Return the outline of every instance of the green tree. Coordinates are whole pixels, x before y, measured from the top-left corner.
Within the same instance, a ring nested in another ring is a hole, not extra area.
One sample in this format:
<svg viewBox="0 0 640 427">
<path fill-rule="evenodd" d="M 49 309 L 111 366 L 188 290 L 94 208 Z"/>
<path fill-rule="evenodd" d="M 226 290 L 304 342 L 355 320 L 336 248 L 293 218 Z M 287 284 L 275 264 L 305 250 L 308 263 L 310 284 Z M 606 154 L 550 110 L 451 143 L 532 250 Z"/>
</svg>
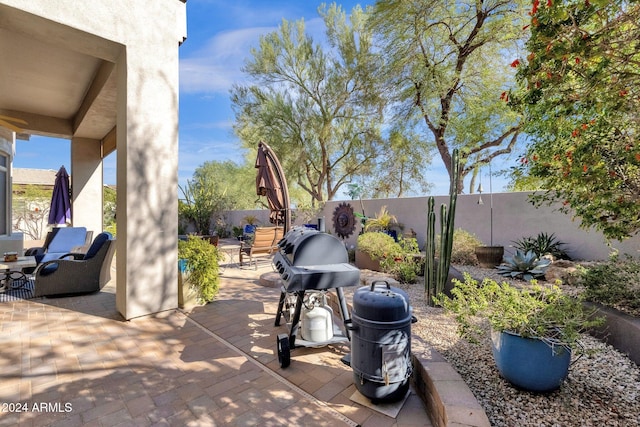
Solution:
<svg viewBox="0 0 640 427">
<path fill-rule="evenodd" d="M 376 158 L 387 152 L 388 144 L 380 135 L 385 98 L 373 76 L 380 63 L 380 57 L 373 53 L 371 33 L 367 27 L 364 11 L 358 6 L 353 9 L 349 18 L 339 6 L 332 4 L 319 10 L 325 24 L 328 47 L 324 48 L 305 33 L 305 23 L 301 20 L 294 23 L 283 20 L 278 30 L 261 37 L 259 47 L 254 49 L 243 70 L 252 81 L 251 85 L 233 87 L 231 99 L 236 116 L 235 131 L 246 147 L 256 147 L 261 139 L 275 151 L 283 167 L 290 188 L 299 187 L 309 194 L 313 204 L 332 199 L 341 187 L 362 171 L 370 171 Z"/>
<path fill-rule="evenodd" d="M 365 196 L 371 198 L 403 197 L 406 193 L 417 192 L 427 193 L 431 186 L 425 178 L 424 170 L 425 166 L 431 163 L 430 147 L 424 139 L 410 129 L 395 128 L 388 135 L 389 147 L 388 152 L 378 158 L 369 176 L 361 176 Z"/>
<path fill-rule="evenodd" d="M 116 207 L 117 194 L 116 189 L 107 186 L 103 186 L 103 224 L 104 230 L 110 232 L 114 236 L 116 236 Z"/>
<path fill-rule="evenodd" d="M 434 143 L 448 173 L 452 177 L 451 158 L 453 149 L 459 148 L 461 167 L 456 191 L 461 192 L 465 176 L 498 156 L 510 153 L 516 145 L 520 133 L 521 117 L 516 111 L 510 110 L 504 101 L 507 89 L 513 84 L 513 73 L 504 57 L 505 52 L 517 48 L 517 43 L 523 38 L 520 22 L 524 22 L 525 11 L 521 1 L 509 0 L 480 1 L 468 0 L 449 2 L 437 0 L 378 0 L 375 5 L 371 23 L 381 42 L 381 51 L 385 53 L 386 65 L 383 71 L 385 80 L 394 93 L 399 120 L 420 126 L 430 142 Z"/>
<path fill-rule="evenodd" d="M 522 92 L 514 92 L 513 105 L 524 109 L 527 121 L 526 130 L 534 139 L 521 161 L 521 172 L 539 178 L 545 191 L 533 199 L 537 203 L 562 201 L 566 212 L 572 211 L 580 218 L 582 227 L 597 227 L 609 238 L 622 239 L 640 231 L 640 123 L 638 109 L 640 101 L 640 3 L 636 1 L 612 0 L 577 0 L 540 2 L 535 0 L 531 11 L 530 38 L 527 44 L 528 55 L 513 62 L 517 67 Z"/>
<path fill-rule="evenodd" d="M 179 215 L 184 225 L 184 221 L 191 223 L 199 234 L 207 235 L 211 229 L 215 230 L 220 226 L 224 227 L 223 211 L 227 210 L 255 208 L 257 196 L 255 186 L 255 170 L 252 165 L 239 165 L 231 161 L 209 161 L 198 167 L 195 171 L 191 180 L 187 181 L 186 186 L 180 188 L 183 197 L 179 202 Z"/>
</svg>

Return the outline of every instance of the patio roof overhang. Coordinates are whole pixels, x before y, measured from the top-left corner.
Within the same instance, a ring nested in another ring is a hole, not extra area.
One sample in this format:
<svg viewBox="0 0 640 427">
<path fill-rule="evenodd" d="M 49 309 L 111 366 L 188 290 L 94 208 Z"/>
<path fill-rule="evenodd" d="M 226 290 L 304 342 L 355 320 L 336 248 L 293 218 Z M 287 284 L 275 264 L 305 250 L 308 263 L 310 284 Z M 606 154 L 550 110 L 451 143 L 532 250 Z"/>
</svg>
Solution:
<svg viewBox="0 0 640 427">
<path fill-rule="evenodd" d="M 25 121 L 27 125 L 19 124 L 23 131 L 17 135 L 23 139 L 31 135 L 38 135 L 65 138 L 88 138 L 102 141 L 104 157 L 115 149 L 116 100 L 116 73 L 114 65 L 123 48 L 116 43 L 11 7 L 0 4 L 0 114 Z"/>
</svg>

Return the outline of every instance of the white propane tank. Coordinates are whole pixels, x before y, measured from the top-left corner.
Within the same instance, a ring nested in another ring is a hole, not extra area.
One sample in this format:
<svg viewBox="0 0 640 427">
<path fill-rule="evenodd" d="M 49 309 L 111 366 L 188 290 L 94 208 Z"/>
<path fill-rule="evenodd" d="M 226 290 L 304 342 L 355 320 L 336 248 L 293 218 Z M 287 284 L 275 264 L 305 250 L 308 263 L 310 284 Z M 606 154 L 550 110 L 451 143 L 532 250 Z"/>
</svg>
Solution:
<svg viewBox="0 0 640 427">
<path fill-rule="evenodd" d="M 321 343 L 333 339 L 333 311 L 326 303 L 326 298 L 324 294 L 317 292 L 309 296 L 308 303 L 303 304 L 301 316 L 301 335 L 304 340 Z"/>
</svg>

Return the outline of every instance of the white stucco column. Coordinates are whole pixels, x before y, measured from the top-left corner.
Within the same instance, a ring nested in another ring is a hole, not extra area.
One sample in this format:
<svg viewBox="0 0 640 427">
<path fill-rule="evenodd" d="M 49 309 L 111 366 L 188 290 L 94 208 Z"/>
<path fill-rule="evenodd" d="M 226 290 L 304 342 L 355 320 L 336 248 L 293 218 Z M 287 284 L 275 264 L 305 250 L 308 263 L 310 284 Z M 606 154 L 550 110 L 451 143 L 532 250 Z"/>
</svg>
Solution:
<svg viewBox="0 0 640 427">
<path fill-rule="evenodd" d="M 103 230 L 103 192 L 102 188 L 103 178 L 103 166 L 100 141 L 83 138 L 73 138 L 71 142 L 71 176 L 72 198 L 72 218 L 73 226 L 80 226 L 92 231 L 94 237 Z"/>
<path fill-rule="evenodd" d="M 116 304 L 118 311 L 128 319 L 177 307 L 177 219 L 178 121 L 178 52 L 175 38 L 158 39 L 150 36 L 127 48 L 116 64 L 118 80 L 117 109 L 117 286 Z"/>
</svg>

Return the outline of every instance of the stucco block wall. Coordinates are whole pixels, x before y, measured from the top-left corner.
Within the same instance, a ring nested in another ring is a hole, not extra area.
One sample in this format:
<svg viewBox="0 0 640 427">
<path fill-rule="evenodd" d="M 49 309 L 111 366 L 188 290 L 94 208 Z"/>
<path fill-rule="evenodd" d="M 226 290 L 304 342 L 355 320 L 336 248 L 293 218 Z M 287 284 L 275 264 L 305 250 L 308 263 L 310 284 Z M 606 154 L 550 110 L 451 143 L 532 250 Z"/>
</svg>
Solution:
<svg viewBox="0 0 640 427">
<path fill-rule="evenodd" d="M 529 201 L 529 192 L 482 194 L 483 205 L 478 204 L 479 194 L 458 195 L 455 222 L 455 228 L 461 228 L 475 234 L 488 246 L 493 239 L 493 245 L 501 245 L 505 247 L 505 254 L 513 253 L 513 241 L 543 232 L 556 235 L 559 241 L 566 243 L 564 247 L 573 259 L 588 260 L 599 260 L 606 259 L 613 248 L 633 256 L 640 256 L 640 236 L 635 236 L 624 241 L 607 241 L 601 233 L 595 230 L 586 230 L 579 227 L 580 221 L 558 211 L 559 205 L 535 208 Z M 363 200 L 365 215 L 373 218 L 382 206 L 387 206 L 388 211 L 397 217 L 398 221 L 403 224 L 405 233 L 412 229 L 416 232 L 419 245 L 423 248 L 426 234 L 427 197 L 382 199 Z M 335 208 L 341 201 L 326 202 L 324 213 L 328 231 L 333 231 L 332 219 Z M 449 204 L 449 196 L 435 196 L 437 234 L 440 226 L 439 215 L 440 204 Z M 361 228 L 357 225 L 355 233 L 345 241 L 348 246 L 355 246 L 357 235 Z M 356 200 L 348 201 L 356 212 L 361 212 L 360 202 Z M 491 199 L 493 199 L 493 209 L 491 209 Z"/>
<path fill-rule="evenodd" d="M 574 260 L 602 260 L 607 258 L 613 249 L 617 249 L 622 254 L 628 254 L 635 257 L 640 256 L 640 236 L 637 235 L 623 241 L 607 241 L 601 233 L 595 230 L 586 230 L 579 227 L 580 221 L 558 211 L 559 205 L 535 208 L 529 201 L 529 192 L 482 194 L 483 205 L 478 204 L 479 194 L 459 195 L 457 201 L 455 227 L 464 229 L 478 236 L 485 245 L 504 245 L 506 256 L 513 253 L 513 241 L 542 233 L 555 234 L 559 241 L 566 243 L 564 247 Z M 363 200 L 364 212 L 367 217 L 374 217 L 383 206 L 403 224 L 405 233 L 415 230 L 420 247 L 424 248 L 426 232 L 426 217 L 428 197 L 415 197 L 413 198 L 373 199 Z M 331 201 L 326 203 L 323 212 L 327 232 L 336 234 L 333 225 L 333 212 L 340 203 L 349 203 L 356 212 L 363 213 L 359 199 L 349 201 Z M 244 216 L 251 214 L 259 218 L 263 224 L 268 224 L 268 210 L 257 210 L 255 211 L 238 211 L 226 213 L 229 224 L 240 225 Z M 435 196 L 437 234 L 440 226 L 439 215 L 440 205 L 449 203 L 449 196 Z M 354 234 L 344 240 L 348 248 L 355 248 L 358 235 L 362 228 L 357 224 Z M 493 198 L 493 210 L 490 206 Z"/>
</svg>

